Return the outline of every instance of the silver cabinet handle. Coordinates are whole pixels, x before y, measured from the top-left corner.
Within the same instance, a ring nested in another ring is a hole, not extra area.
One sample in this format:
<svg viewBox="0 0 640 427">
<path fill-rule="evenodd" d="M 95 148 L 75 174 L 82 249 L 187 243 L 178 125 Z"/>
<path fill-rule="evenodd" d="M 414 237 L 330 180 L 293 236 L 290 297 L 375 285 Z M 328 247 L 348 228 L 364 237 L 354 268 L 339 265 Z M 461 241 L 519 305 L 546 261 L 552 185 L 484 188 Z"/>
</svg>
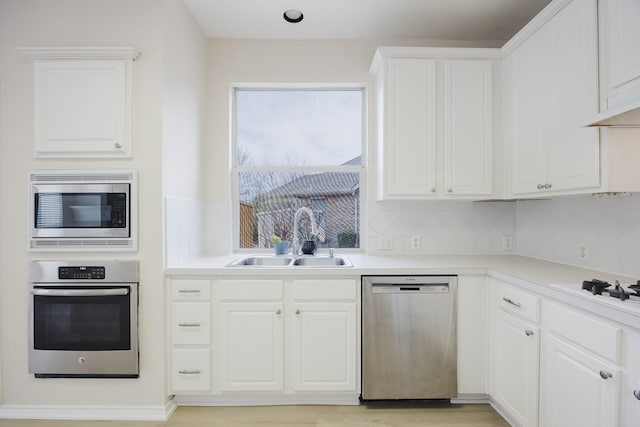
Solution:
<svg viewBox="0 0 640 427">
<path fill-rule="evenodd" d="M 201 373 L 201 371 L 197 369 L 192 369 L 194 370 L 179 370 L 178 372 L 179 374 L 188 375 L 197 375 Z"/>
<path fill-rule="evenodd" d="M 199 327 L 202 325 L 199 323 L 179 323 L 178 326 L 181 327 Z"/>
<path fill-rule="evenodd" d="M 530 336 L 534 335 L 534 332 L 530 330 L 526 330 L 525 333 L 526 336 Z"/>
<path fill-rule="evenodd" d="M 295 314 L 299 314 L 302 312 L 298 309 L 296 309 L 295 312 Z"/>
<path fill-rule="evenodd" d="M 502 299 L 509 304 L 514 306 L 517 307 L 521 307 L 521 303 L 516 302 L 512 300 L 509 298 L 503 297 Z"/>
<path fill-rule="evenodd" d="M 612 374 L 610 372 L 602 370 L 600 370 L 599 374 L 602 379 L 606 380 L 610 378 L 612 378 Z"/>
<path fill-rule="evenodd" d="M 277 315 L 280 315 L 282 313 L 280 309 L 279 308 L 276 312 Z"/>
<path fill-rule="evenodd" d="M 432 193 L 435 193 L 436 192 L 436 188 L 434 187 L 432 187 L 431 190 Z"/>
<path fill-rule="evenodd" d="M 198 294 L 202 291 L 198 289 L 182 289 L 178 291 L 178 292 L 182 294 Z"/>
<path fill-rule="evenodd" d="M 544 186 L 544 189 L 548 189 L 552 188 L 552 185 L 548 183 L 547 182 Z"/>
<path fill-rule="evenodd" d="M 637 400 L 640 400 L 640 390 L 634 390 L 633 392 L 634 396 Z"/>
<path fill-rule="evenodd" d="M 452 188 L 448 188 L 447 192 L 450 193 L 454 192 L 453 191 Z"/>
<path fill-rule="evenodd" d="M 115 142 L 114 147 L 119 150 L 119 149 L 123 148 L 122 147 L 120 143 L 116 143 Z"/>
<path fill-rule="evenodd" d="M 542 184 L 538 184 L 537 187 L 538 190 L 540 190 L 544 189 L 544 185 Z"/>
</svg>

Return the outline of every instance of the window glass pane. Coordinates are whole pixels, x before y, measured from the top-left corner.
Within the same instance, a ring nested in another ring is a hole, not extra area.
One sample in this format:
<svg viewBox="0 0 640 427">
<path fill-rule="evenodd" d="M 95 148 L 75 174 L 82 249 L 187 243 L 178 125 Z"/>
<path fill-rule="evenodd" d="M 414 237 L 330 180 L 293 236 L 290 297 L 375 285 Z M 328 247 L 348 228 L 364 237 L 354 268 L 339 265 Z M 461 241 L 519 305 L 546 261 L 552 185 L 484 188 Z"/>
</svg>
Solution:
<svg viewBox="0 0 640 427">
<path fill-rule="evenodd" d="M 359 165 L 363 139 L 363 89 L 307 90 L 272 90 L 236 89 L 235 120 L 236 156 L 237 166 L 334 166 L 346 164 Z"/>
<path fill-rule="evenodd" d="M 240 248 L 271 248 L 271 235 L 276 235 L 293 243 L 293 233 L 294 215 L 299 208 L 308 207 L 313 211 L 319 232 L 313 237 L 321 247 L 348 248 L 359 248 L 359 214 L 360 174 L 355 172 L 242 172 L 239 175 L 240 217 L 239 226 Z M 300 239 L 312 232 L 308 216 L 304 214 L 300 217 L 298 234 Z"/>
</svg>

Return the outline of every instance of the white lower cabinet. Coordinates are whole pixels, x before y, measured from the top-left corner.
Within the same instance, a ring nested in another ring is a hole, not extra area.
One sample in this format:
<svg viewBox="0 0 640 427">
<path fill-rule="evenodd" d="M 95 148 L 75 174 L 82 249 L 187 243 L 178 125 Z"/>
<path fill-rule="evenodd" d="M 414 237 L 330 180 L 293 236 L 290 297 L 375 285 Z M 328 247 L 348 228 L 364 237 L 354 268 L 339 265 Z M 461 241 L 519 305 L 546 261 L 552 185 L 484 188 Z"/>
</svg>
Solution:
<svg viewBox="0 0 640 427">
<path fill-rule="evenodd" d="M 620 392 L 623 375 L 623 370 L 621 366 L 624 333 L 621 327 L 561 304 L 549 303 L 545 307 L 546 344 L 544 386 L 544 425 L 552 426 L 575 425 L 591 427 L 620 426 Z M 636 424 L 623 424 L 631 426 Z"/>
<path fill-rule="evenodd" d="M 171 393 L 194 392 L 209 392 L 212 386 L 211 351 L 211 305 L 210 300 L 211 284 L 209 280 L 203 279 L 172 279 L 170 283 L 169 291 L 170 309 L 169 329 L 171 340 L 171 359 L 170 372 L 171 384 L 170 389 Z"/>
<path fill-rule="evenodd" d="M 218 362 L 217 366 L 221 392 L 268 392 L 289 394 L 299 392 L 357 392 L 358 343 L 357 328 L 357 291 L 355 279 L 338 279 L 262 280 L 252 279 L 248 280 L 222 280 L 218 282 L 218 301 L 217 336 L 215 345 Z"/>
<path fill-rule="evenodd" d="M 306 391 L 356 391 L 356 308 L 354 303 L 296 303 L 293 308 L 292 331 L 292 358 L 291 362 L 293 386 L 293 390 Z"/>
<path fill-rule="evenodd" d="M 492 284 L 491 328 L 491 372 L 490 391 L 492 399 L 509 418 L 521 427 L 538 426 L 539 379 L 540 365 L 540 329 L 536 322 L 539 321 L 539 297 L 526 293 L 499 281 L 493 279 Z"/>
<path fill-rule="evenodd" d="M 619 395 L 621 376 L 621 370 L 616 366 L 598 359 L 576 346 L 562 339 L 548 335 L 546 356 L 545 377 L 545 425 L 554 426 L 608 427 L 620 425 L 618 417 L 620 400 Z"/>
<path fill-rule="evenodd" d="M 283 391 L 283 334 L 282 303 L 239 302 L 233 303 L 221 302 L 220 307 L 220 332 L 218 338 L 218 352 L 220 363 L 221 390 L 226 391 Z"/>
</svg>

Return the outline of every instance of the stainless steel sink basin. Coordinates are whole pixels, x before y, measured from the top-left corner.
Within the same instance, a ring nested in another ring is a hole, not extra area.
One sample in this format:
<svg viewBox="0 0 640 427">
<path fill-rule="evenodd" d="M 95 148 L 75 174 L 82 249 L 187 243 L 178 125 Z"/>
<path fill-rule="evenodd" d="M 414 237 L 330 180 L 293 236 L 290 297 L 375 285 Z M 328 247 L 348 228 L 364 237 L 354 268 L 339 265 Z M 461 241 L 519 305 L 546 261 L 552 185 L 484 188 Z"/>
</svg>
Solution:
<svg viewBox="0 0 640 427">
<path fill-rule="evenodd" d="M 302 256 L 298 257 L 276 256 L 245 256 L 237 259 L 226 266 L 229 267 L 353 267 L 351 263 L 346 257 L 340 256 L 328 257 L 330 256 Z"/>
<path fill-rule="evenodd" d="M 294 266 L 321 267 L 348 267 L 352 266 L 350 262 L 344 257 L 337 257 L 302 257 L 296 258 L 293 262 Z"/>
<path fill-rule="evenodd" d="M 269 256 L 250 256 L 239 258 L 227 266 L 287 266 L 291 264 L 293 258 L 289 257 Z"/>
</svg>

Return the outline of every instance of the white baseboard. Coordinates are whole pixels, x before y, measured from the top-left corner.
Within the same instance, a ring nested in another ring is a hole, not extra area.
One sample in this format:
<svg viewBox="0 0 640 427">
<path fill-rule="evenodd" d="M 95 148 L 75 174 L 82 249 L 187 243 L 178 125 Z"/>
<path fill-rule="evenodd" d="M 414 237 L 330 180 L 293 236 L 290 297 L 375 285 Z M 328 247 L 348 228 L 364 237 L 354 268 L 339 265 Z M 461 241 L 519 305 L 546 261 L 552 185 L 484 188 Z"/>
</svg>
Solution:
<svg viewBox="0 0 640 427">
<path fill-rule="evenodd" d="M 500 415 L 513 427 L 522 427 L 514 418 L 509 415 L 508 411 L 507 411 L 498 403 L 491 398 L 489 402 L 489 403 L 496 411 Z"/>
<path fill-rule="evenodd" d="M 121 420 L 166 421 L 176 408 L 176 402 L 172 399 L 164 406 L 103 406 L 97 405 L 93 406 L 51 405 L 0 405 L 0 419 L 37 419 L 90 420 Z"/>
<path fill-rule="evenodd" d="M 272 395 L 266 394 L 227 394 L 223 395 L 176 395 L 174 398 L 178 406 L 260 406 L 283 405 L 360 405 L 359 395 L 353 394 L 328 394 L 290 395 L 276 394 Z"/>
<path fill-rule="evenodd" d="M 489 395 L 485 394 L 459 394 L 457 398 L 450 399 L 451 404 L 486 404 L 490 403 L 490 399 Z"/>
</svg>

